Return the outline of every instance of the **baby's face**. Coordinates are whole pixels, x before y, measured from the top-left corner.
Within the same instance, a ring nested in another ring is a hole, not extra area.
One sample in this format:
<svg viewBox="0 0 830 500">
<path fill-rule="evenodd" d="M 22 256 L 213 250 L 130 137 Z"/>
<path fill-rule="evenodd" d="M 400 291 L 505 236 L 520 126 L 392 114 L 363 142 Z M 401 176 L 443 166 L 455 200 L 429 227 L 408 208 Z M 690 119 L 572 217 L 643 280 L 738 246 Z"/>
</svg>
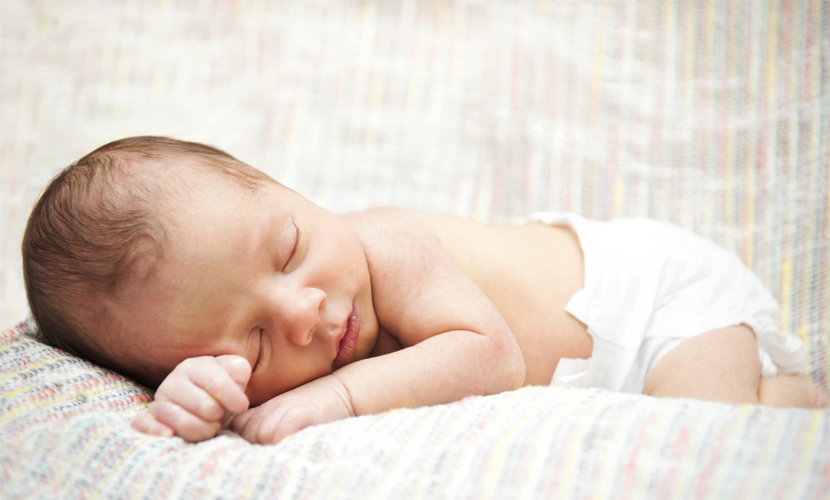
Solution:
<svg viewBox="0 0 830 500">
<path fill-rule="evenodd" d="M 186 358 L 207 355 L 235 354 L 246 358 L 254 369 L 246 392 L 253 406 L 358 359 L 367 358 L 375 343 L 378 325 L 373 306 L 367 262 L 357 235 L 342 220 L 281 185 L 269 183 L 256 196 L 234 187 L 212 189 L 210 199 L 187 199 L 188 210 L 170 210 L 161 218 L 168 235 L 162 246 L 163 254 L 154 272 L 147 278 L 130 283 L 115 302 L 116 318 L 126 335 L 120 335 L 126 363 L 149 364 L 161 378 Z"/>
</svg>

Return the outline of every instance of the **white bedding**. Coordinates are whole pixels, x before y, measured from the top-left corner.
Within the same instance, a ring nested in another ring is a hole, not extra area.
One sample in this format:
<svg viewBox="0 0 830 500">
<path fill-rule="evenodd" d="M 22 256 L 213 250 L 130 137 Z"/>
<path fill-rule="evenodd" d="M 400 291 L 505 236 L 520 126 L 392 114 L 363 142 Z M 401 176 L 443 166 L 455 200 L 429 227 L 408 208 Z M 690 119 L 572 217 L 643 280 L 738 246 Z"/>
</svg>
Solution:
<svg viewBox="0 0 830 500">
<path fill-rule="evenodd" d="M 735 406 L 691 400 L 667 400 L 595 390 L 532 387 L 488 397 L 470 397 L 456 403 L 359 417 L 305 429 L 275 446 L 253 446 L 230 432 L 194 446 L 178 438 L 162 439 L 146 436 L 129 429 L 129 418 L 147 404 L 147 391 L 121 377 L 32 342 L 20 329 L 0 334 L 0 408 L 4 409 L 0 422 L 0 498 L 252 498 L 611 498 L 826 498 L 830 488 L 830 411 L 780 410 L 754 406 Z"/>
</svg>

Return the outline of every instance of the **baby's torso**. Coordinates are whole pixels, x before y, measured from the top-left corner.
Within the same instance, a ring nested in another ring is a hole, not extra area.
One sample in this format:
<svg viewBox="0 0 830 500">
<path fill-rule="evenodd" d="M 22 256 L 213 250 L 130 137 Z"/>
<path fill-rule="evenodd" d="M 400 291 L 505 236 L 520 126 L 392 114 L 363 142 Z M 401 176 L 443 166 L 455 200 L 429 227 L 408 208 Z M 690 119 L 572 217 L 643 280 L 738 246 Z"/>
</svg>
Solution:
<svg viewBox="0 0 830 500">
<path fill-rule="evenodd" d="M 586 358 L 591 355 L 592 341 L 584 325 L 565 311 L 565 306 L 574 293 L 583 287 L 584 268 L 582 254 L 577 237 L 570 228 L 537 224 L 518 226 L 489 226 L 445 215 L 419 213 L 425 224 L 430 227 L 449 256 L 487 295 L 507 322 L 517 340 L 525 358 L 527 372 L 525 384 L 548 385 L 560 358 Z"/>
</svg>

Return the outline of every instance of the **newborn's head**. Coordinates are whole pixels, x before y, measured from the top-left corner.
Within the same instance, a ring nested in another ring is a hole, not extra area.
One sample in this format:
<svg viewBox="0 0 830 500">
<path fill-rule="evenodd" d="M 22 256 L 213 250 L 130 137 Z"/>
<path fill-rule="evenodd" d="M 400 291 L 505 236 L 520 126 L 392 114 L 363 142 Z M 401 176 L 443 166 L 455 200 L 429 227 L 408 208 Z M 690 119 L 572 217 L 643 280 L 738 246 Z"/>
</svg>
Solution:
<svg viewBox="0 0 830 500">
<path fill-rule="evenodd" d="M 36 204 L 27 223 L 22 248 L 24 277 L 30 308 L 43 342 L 147 382 L 147 378 L 140 368 L 121 365 L 113 352 L 113 345 L 102 333 L 117 329 L 112 309 L 113 300 L 126 286 L 151 276 L 162 256 L 167 235 L 163 219 L 183 208 L 189 195 L 217 187 L 255 193 L 272 180 L 265 174 L 212 147 L 160 137 L 134 137 L 113 142 L 101 147 L 69 166 L 53 179 Z"/>
</svg>

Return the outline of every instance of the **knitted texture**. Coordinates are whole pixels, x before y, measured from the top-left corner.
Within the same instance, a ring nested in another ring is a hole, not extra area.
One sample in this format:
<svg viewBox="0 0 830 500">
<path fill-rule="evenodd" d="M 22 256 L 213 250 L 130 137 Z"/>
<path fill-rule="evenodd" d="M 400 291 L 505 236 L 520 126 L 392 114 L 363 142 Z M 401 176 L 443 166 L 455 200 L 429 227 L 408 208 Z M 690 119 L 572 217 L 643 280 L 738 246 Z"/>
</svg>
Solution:
<svg viewBox="0 0 830 500">
<path fill-rule="evenodd" d="M 276 446 L 253 446 L 230 432 L 194 446 L 179 439 L 152 438 L 129 429 L 127 420 L 147 403 L 147 392 L 119 376 L 53 350 L 49 353 L 26 335 L 27 325 L 0 334 L 0 410 L 0 498 L 265 499 L 270 498 L 651 498 L 826 498 L 830 488 L 830 412 L 729 405 L 689 400 L 670 400 L 601 391 L 534 387 L 488 397 L 473 397 L 451 404 L 359 417 L 305 429 Z"/>
<path fill-rule="evenodd" d="M 824 1 L 752 1 L 624 0 L 494 1 L 46 0 L 0 0 L 0 320 L 6 328 L 27 316 L 18 251 L 27 214 L 50 177 L 73 160 L 111 140 L 129 135 L 158 134 L 217 145 L 336 213 L 388 204 L 446 212 L 487 222 L 508 223 L 537 211 L 572 211 L 588 217 L 647 216 L 676 223 L 733 251 L 756 273 L 782 305 L 785 331 L 806 340 L 810 353 L 807 371 L 830 391 L 830 6 Z M 828 412 L 743 407 L 605 393 L 535 388 L 442 406 L 386 413 L 307 429 L 276 447 L 254 447 L 229 434 L 199 445 L 138 435 L 127 428 L 128 417 L 145 408 L 151 393 L 124 378 L 31 340 L 31 324 L 0 334 L 0 498 L 108 497 L 119 498 L 272 496 L 361 498 L 370 497 L 587 497 L 596 495 L 803 498 L 828 498 Z"/>
</svg>

